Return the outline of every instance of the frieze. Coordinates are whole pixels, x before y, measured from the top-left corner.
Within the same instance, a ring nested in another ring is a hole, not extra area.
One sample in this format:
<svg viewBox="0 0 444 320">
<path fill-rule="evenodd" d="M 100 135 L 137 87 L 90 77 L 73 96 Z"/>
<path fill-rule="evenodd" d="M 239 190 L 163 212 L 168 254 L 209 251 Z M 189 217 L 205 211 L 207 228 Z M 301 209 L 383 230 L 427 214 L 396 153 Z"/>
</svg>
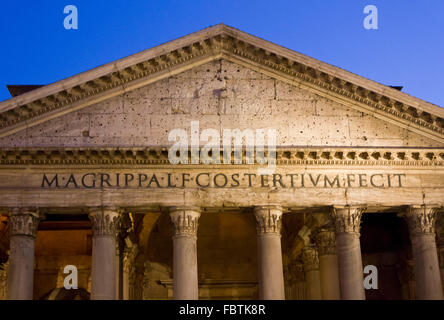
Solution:
<svg viewBox="0 0 444 320">
<path fill-rule="evenodd" d="M 307 188 L 403 188 L 407 175 L 403 173 L 366 173 L 362 172 L 329 174 L 316 172 L 301 172 L 262 174 L 240 171 L 228 172 L 204 170 L 197 172 L 183 171 L 181 172 L 151 172 L 147 171 L 141 172 L 107 172 L 99 171 L 80 174 L 76 173 L 42 173 L 39 188 L 46 189 L 96 189 L 119 188 L 131 189 L 162 188 L 278 188 L 284 189 Z"/>
</svg>

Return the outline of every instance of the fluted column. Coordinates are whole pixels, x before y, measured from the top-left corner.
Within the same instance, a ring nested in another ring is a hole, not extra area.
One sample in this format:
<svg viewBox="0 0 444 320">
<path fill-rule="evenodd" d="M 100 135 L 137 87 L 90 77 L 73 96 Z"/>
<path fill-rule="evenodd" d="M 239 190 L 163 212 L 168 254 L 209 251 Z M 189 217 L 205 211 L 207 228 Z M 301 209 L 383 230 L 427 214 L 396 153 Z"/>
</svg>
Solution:
<svg viewBox="0 0 444 320">
<path fill-rule="evenodd" d="M 282 209 L 277 206 L 263 206 L 253 208 L 256 221 L 257 231 L 258 257 L 259 298 L 265 300 L 285 300 L 283 269 L 281 243 L 281 225 Z"/>
<path fill-rule="evenodd" d="M 356 206 L 335 206 L 332 211 L 332 216 L 335 228 L 337 256 L 338 261 L 340 292 L 342 300 L 365 300 L 365 294 L 363 282 L 363 269 L 360 242 L 360 229 L 361 215 L 365 208 Z"/>
<path fill-rule="evenodd" d="M 439 300 L 443 298 L 443 293 L 437 251 L 435 236 L 435 224 L 437 208 L 430 206 L 423 205 L 419 206 L 411 206 L 407 208 L 405 216 L 407 218 L 412 245 L 412 250 L 414 262 L 414 268 L 416 288 L 416 298 L 420 300 Z"/>
<path fill-rule="evenodd" d="M 287 271 L 284 267 L 285 292 L 285 296 L 286 300 L 305 300 L 306 295 L 305 288 L 305 277 L 303 263 L 299 261 L 294 261 L 287 265 Z M 285 276 L 285 271 L 288 273 Z"/>
<path fill-rule="evenodd" d="M 340 295 L 339 275 L 338 266 L 338 261 L 336 253 L 336 243 L 334 231 L 329 229 L 321 229 L 314 233 L 314 238 L 318 251 L 320 275 L 321 288 L 322 300 L 340 300 Z"/>
<path fill-rule="evenodd" d="M 321 291 L 320 274 L 319 267 L 319 263 L 318 254 L 316 250 L 313 245 L 309 245 L 303 248 L 302 254 L 302 258 L 304 265 L 305 276 L 306 282 L 306 299 L 311 300 L 322 300 Z"/>
<path fill-rule="evenodd" d="M 93 237 L 92 240 L 92 265 L 91 288 L 91 300 L 116 300 L 116 230 L 118 223 L 119 213 L 117 209 L 113 208 L 92 208 L 89 215 L 92 222 Z"/>
<path fill-rule="evenodd" d="M 33 300 L 34 265 L 34 254 L 35 242 L 40 216 L 37 210 L 32 210 L 25 208 L 15 208 L 10 212 L 9 223 L 10 249 L 9 262 L 7 280 L 7 300 Z"/>
<path fill-rule="evenodd" d="M 197 255 L 197 240 L 198 220 L 200 216 L 200 211 L 198 208 L 180 207 L 174 207 L 170 209 L 170 216 L 174 226 L 173 245 L 174 249 L 173 256 L 173 282 L 174 290 L 173 294 L 175 300 L 198 300 L 198 278 Z"/>
</svg>

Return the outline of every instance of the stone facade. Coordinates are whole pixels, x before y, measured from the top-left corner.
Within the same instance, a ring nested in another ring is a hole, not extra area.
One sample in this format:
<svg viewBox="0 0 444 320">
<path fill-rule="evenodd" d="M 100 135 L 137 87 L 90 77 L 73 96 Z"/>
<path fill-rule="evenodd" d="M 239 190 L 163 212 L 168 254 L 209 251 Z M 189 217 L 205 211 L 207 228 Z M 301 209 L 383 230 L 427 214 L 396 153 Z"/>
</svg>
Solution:
<svg viewBox="0 0 444 320">
<path fill-rule="evenodd" d="M 220 25 L 0 103 L 0 209 L 8 226 L 7 242 L 0 244 L 0 252 L 9 249 L 8 272 L 2 272 L 1 283 L 8 283 L 6 297 L 17 299 L 60 297 L 63 265 L 74 264 L 79 272 L 79 298 L 89 292 L 92 299 L 331 299 L 397 298 L 441 299 L 442 250 L 441 221 L 444 203 L 444 111 L 439 107 L 225 26 Z M 259 175 L 260 164 L 247 164 L 245 160 L 240 164 L 171 164 L 168 159 L 169 133 L 175 129 L 184 129 L 191 136 L 191 121 L 199 121 L 199 130 L 214 129 L 222 135 L 224 129 L 275 129 L 277 148 L 276 171 Z M 377 295 L 363 289 L 363 270 L 366 262 L 377 265 L 385 281 Z M 380 233 L 384 245 L 381 249 L 374 240 Z M 393 224 L 387 231 L 385 221 Z"/>
</svg>

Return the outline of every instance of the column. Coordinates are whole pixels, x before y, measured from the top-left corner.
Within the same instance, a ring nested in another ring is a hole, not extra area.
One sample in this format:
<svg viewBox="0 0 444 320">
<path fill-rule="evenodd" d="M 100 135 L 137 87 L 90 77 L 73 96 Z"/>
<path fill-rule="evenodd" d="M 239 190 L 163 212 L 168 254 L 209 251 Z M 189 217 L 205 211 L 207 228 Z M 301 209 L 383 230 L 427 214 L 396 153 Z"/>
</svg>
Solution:
<svg viewBox="0 0 444 320">
<path fill-rule="evenodd" d="M 123 300 L 130 300 L 133 296 L 131 288 L 132 288 L 133 284 L 131 280 L 135 272 L 134 267 L 135 261 L 137 256 L 139 252 L 137 244 L 130 242 L 127 243 L 131 245 L 127 245 L 124 251 L 123 276 Z"/>
<path fill-rule="evenodd" d="M 444 215 L 442 214 L 441 216 L 439 229 L 438 227 L 436 227 L 437 239 L 437 250 L 440 269 L 440 273 L 443 290 L 444 292 Z"/>
<path fill-rule="evenodd" d="M 92 240 L 92 265 L 91 288 L 91 300 L 116 300 L 116 231 L 118 223 L 119 211 L 114 208 L 95 208 L 90 210 L 89 216 L 92 222 L 93 237 Z"/>
<path fill-rule="evenodd" d="M 419 206 L 411 206 L 407 208 L 405 215 L 408 221 L 409 229 L 412 245 L 412 249 L 414 264 L 415 281 L 416 285 L 416 298 L 420 300 L 439 300 L 443 298 L 442 285 L 441 281 L 435 236 L 435 224 L 437 208 L 431 206 L 421 205 Z"/>
<path fill-rule="evenodd" d="M 31 210 L 27 208 L 15 208 L 10 212 L 9 223 L 10 249 L 9 262 L 7 280 L 7 300 L 33 300 L 34 263 L 34 252 L 35 240 L 40 216 L 37 210 Z"/>
<path fill-rule="evenodd" d="M 409 296 L 409 300 L 415 300 L 416 295 L 415 290 L 416 285 L 415 282 L 414 265 L 413 260 L 407 260 L 407 272 L 408 276 Z"/>
<path fill-rule="evenodd" d="M 339 274 L 340 293 L 342 300 L 365 300 L 365 294 L 363 282 L 363 270 L 360 243 L 360 229 L 361 215 L 365 208 L 356 206 L 335 206 L 332 211 L 332 216 L 335 228 L 336 244 Z"/>
<path fill-rule="evenodd" d="M 319 263 L 318 254 L 316 250 L 311 244 L 303 248 L 302 254 L 302 258 L 304 265 L 305 276 L 306 282 L 306 299 L 311 300 L 322 300 L 321 291 Z"/>
<path fill-rule="evenodd" d="M 257 229 L 258 257 L 259 299 L 268 300 L 285 300 L 283 268 L 281 246 L 281 223 L 282 209 L 277 206 L 263 206 L 253 208 L 256 221 Z"/>
<path fill-rule="evenodd" d="M 314 240 L 316 244 L 318 251 L 320 275 L 321 288 L 322 300 L 340 300 L 340 290 L 339 279 L 338 262 L 336 252 L 336 243 L 334 231 L 330 229 L 320 229 L 314 233 Z"/>
<path fill-rule="evenodd" d="M 197 208 L 183 207 L 172 207 L 170 210 L 170 216 L 174 226 L 173 245 L 173 285 L 174 291 L 173 295 L 175 300 L 198 300 L 198 280 L 197 257 L 197 240 L 198 220 L 200 216 L 200 210 Z"/>
<path fill-rule="evenodd" d="M 286 300 L 306 300 L 305 283 L 305 275 L 304 270 L 303 263 L 299 261 L 293 261 L 288 267 L 288 275 L 285 279 L 285 284 Z"/>
</svg>

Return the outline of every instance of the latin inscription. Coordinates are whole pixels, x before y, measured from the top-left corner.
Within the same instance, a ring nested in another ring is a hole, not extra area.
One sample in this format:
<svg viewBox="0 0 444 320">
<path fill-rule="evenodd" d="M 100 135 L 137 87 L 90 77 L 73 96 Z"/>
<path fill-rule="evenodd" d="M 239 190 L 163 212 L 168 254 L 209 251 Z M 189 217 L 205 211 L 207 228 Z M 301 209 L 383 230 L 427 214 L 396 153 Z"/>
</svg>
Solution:
<svg viewBox="0 0 444 320">
<path fill-rule="evenodd" d="M 210 172 L 188 173 L 117 173 L 92 172 L 83 174 L 43 174 L 40 188 L 76 189 L 80 188 L 87 189 L 120 188 L 400 188 L 404 186 L 406 174 L 398 174 L 378 173 L 368 174 L 364 173 L 334 174 L 312 173 L 261 174 L 247 173 L 218 173 Z"/>
</svg>

